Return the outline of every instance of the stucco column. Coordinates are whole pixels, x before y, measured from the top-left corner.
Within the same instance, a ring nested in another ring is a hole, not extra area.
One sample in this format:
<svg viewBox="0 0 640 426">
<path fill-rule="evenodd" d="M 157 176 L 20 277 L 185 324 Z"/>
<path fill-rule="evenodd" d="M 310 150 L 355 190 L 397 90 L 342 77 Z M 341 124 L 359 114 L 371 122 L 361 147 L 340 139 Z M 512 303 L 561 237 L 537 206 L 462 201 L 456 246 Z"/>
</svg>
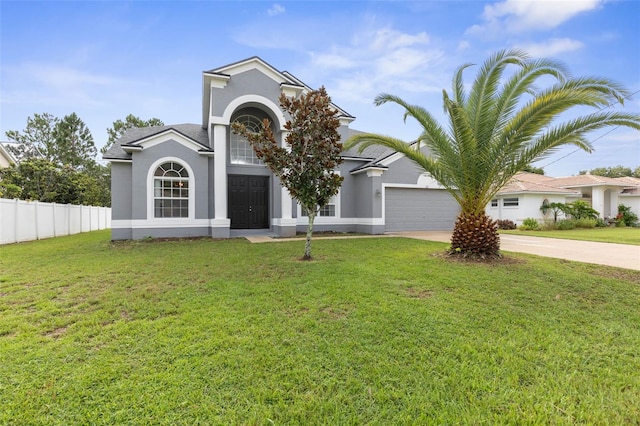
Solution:
<svg viewBox="0 0 640 426">
<path fill-rule="evenodd" d="M 281 219 L 292 219 L 292 198 L 288 190 L 283 186 L 281 188 Z M 285 140 L 289 132 L 284 130 L 281 133 L 281 146 L 288 151 L 290 151 L 290 147 L 286 144 Z"/>
<path fill-rule="evenodd" d="M 281 187 L 281 213 L 282 211 L 281 218 L 284 219 L 292 219 L 292 198 L 289 192 L 285 187 Z"/>
<path fill-rule="evenodd" d="M 230 223 L 227 212 L 227 172 L 226 168 L 227 126 L 216 124 L 214 127 L 214 207 L 214 227 L 219 226 L 228 227 Z"/>
<path fill-rule="evenodd" d="M 295 236 L 296 230 L 296 220 L 293 216 L 292 198 L 288 190 L 283 186 L 281 186 L 280 191 L 281 191 L 280 198 L 281 202 L 280 209 L 280 218 L 274 218 L 273 223 L 276 234 L 289 237 L 291 236 Z M 282 129 L 280 137 L 280 146 L 290 151 L 290 148 L 285 144 L 285 139 L 288 133 L 288 132 Z"/>
<path fill-rule="evenodd" d="M 605 213 L 604 194 L 604 190 L 600 187 L 593 187 L 592 192 L 592 208 L 599 212 L 599 217 L 603 218 Z"/>
</svg>

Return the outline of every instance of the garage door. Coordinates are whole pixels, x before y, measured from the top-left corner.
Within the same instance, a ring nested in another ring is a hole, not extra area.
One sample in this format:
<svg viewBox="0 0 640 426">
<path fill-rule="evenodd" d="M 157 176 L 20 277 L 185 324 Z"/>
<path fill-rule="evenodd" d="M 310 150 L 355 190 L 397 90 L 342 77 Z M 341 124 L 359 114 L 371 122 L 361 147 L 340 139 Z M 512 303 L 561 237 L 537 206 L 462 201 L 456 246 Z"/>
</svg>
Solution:
<svg viewBox="0 0 640 426">
<path fill-rule="evenodd" d="M 449 193 L 443 190 L 431 189 L 396 188 L 386 188 L 385 197 L 385 231 L 432 230 L 452 230 L 459 211 L 459 205 Z"/>
</svg>

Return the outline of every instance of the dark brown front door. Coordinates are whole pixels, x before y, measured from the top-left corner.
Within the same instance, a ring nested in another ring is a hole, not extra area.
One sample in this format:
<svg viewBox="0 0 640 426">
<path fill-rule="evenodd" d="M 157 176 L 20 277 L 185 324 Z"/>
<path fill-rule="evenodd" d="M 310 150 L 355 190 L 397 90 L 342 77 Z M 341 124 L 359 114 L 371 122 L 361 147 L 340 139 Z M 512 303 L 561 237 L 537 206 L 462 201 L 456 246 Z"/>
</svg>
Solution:
<svg viewBox="0 0 640 426">
<path fill-rule="evenodd" d="M 269 227 L 268 203 L 268 190 L 269 176 L 234 175 L 228 175 L 228 199 L 229 215 L 231 222 L 231 229 L 261 229 Z"/>
</svg>

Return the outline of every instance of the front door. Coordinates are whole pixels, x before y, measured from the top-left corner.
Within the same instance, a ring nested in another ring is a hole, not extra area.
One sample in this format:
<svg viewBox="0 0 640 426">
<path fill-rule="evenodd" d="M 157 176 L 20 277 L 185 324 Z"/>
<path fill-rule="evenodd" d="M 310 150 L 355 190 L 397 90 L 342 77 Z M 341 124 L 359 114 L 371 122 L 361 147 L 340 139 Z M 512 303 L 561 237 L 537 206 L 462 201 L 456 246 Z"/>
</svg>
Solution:
<svg viewBox="0 0 640 426">
<path fill-rule="evenodd" d="M 228 199 L 229 215 L 231 222 L 230 229 L 261 229 L 269 227 L 268 203 L 268 192 L 269 176 L 236 175 L 228 175 Z"/>
</svg>

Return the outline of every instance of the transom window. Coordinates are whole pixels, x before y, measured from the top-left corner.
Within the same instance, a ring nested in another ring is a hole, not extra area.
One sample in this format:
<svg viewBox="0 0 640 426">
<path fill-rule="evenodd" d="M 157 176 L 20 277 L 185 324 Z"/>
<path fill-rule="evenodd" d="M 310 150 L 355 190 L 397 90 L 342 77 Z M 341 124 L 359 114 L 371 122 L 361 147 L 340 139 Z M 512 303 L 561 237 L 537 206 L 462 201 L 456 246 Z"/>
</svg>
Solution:
<svg viewBox="0 0 640 426">
<path fill-rule="evenodd" d="M 154 217 L 159 218 L 185 218 L 189 217 L 188 213 L 189 195 L 189 178 L 187 170 L 181 165 L 175 162 L 167 162 L 160 165 L 156 170 L 154 174 Z"/>
<path fill-rule="evenodd" d="M 232 164 L 255 165 L 261 165 L 264 163 L 259 159 L 258 159 L 250 143 L 244 136 L 231 132 L 230 141 L 230 161 Z M 262 124 L 258 118 L 249 114 L 240 115 L 235 121 L 241 124 L 244 124 L 249 132 L 257 133 L 261 130 Z"/>
</svg>

